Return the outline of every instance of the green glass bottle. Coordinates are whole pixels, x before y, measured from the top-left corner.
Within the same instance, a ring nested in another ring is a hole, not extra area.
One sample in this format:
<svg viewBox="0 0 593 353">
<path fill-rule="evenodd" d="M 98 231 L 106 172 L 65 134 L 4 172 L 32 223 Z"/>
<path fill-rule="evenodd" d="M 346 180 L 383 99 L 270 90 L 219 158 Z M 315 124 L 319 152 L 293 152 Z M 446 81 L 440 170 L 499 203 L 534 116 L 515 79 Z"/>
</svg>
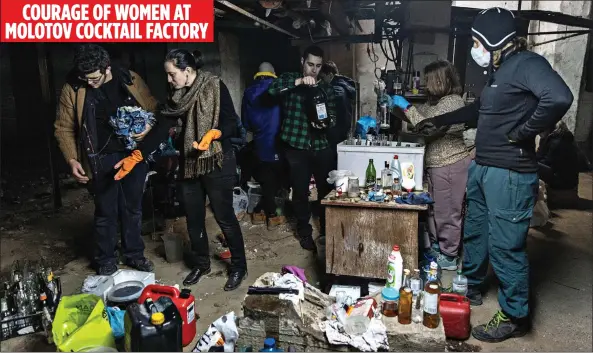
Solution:
<svg viewBox="0 0 593 353">
<path fill-rule="evenodd" d="M 365 186 L 367 189 L 370 188 L 374 187 L 374 186 L 376 182 L 376 171 L 374 165 L 373 159 L 369 159 L 369 163 L 366 170 L 365 181 Z"/>
</svg>

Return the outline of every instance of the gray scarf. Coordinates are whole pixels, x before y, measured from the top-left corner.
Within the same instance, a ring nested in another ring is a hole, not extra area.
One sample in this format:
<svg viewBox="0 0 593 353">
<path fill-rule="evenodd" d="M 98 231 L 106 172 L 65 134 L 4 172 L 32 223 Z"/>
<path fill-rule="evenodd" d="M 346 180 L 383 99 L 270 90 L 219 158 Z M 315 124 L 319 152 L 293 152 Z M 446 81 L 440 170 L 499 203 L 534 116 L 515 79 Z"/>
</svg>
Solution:
<svg viewBox="0 0 593 353">
<path fill-rule="evenodd" d="M 219 123 L 220 103 L 220 79 L 209 72 L 199 70 L 195 79 L 191 86 L 182 88 L 175 91 L 163 111 L 162 115 L 173 117 L 181 117 L 178 121 L 179 126 L 185 125 L 184 141 L 183 145 L 184 167 L 184 178 L 194 178 L 209 173 L 217 166 L 222 167 L 222 144 L 218 141 L 212 141 L 208 150 L 202 151 L 194 149 L 192 145 L 194 141 L 199 142 L 209 130 L 217 128 Z"/>
</svg>

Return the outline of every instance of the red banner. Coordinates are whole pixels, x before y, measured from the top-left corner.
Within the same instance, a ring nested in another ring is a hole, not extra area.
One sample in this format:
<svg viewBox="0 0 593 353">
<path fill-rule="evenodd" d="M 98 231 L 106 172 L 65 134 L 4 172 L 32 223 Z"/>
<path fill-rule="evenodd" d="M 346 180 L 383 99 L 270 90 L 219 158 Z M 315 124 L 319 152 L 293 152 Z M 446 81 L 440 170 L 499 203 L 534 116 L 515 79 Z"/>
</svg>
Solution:
<svg viewBox="0 0 593 353">
<path fill-rule="evenodd" d="M 213 0 L 100 0 L 0 0 L 1 42 L 181 42 L 212 42 L 214 18 Z"/>
</svg>

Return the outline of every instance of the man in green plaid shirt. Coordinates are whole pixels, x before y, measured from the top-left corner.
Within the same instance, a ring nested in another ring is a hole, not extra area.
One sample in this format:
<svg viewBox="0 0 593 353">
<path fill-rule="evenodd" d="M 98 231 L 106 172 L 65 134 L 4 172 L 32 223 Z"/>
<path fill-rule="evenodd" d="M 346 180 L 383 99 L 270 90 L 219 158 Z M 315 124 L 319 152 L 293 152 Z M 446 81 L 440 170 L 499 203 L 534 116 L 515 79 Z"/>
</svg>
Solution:
<svg viewBox="0 0 593 353">
<path fill-rule="evenodd" d="M 290 167 L 290 178 L 292 190 L 292 201 L 297 222 L 297 234 L 304 249 L 315 251 L 316 247 L 312 237 L 312 228 L 309 222 L 311 214 L 308 199 L 310 177 L 314 175 L 317 187 L 318 201 L 325 197 L 331 189 L 326 180 L 329 173 L 332 169 L 333 155 L 328 143 L 325 129 L 314 128 L 306 112 L 313 108 L 308 106 L 307 95 L 309 87 L 316 85 L 324 91 L 327 97 L 326 104 L 328 118 L 331 126 L 336 120 L 336 103 L 333 87 L 322 80 L 318 80 L 318 75 L 322 67 L 324 54 L 322 49 L 316 46 L 310 46 L 305 50 L 301 59 L 302 73 L 293 72 L 283 74 L 270 85 L 268 92 L 271 96 L 282 97 L 282 123 L 280 131 L 280 138 L 286 159 Z M 325 212 L 321 209 L 320 218 L 320 235 L 325 236 Z"/>
</svg>

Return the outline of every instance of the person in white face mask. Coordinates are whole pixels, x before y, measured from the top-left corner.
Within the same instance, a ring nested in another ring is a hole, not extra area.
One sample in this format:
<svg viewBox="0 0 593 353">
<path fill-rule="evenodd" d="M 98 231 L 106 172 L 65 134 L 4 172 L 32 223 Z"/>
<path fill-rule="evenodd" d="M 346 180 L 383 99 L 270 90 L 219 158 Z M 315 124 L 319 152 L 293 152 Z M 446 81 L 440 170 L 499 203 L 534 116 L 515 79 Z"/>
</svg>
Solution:
<svg viewBox="0 0 593 353">
<path fill-rule="evenodd" d="M 468 279 L 468 297 L 473 306 L 482 304 L 481 294 L 489 260 L 499 281 L 499 291 L 498 298 L 501 308 L 487 324 L 474 327 L 472 333 L 475 338 L 488 342 L 499 342 L 512 337 L 520 337 L 527 333 L 529 325 L 529 265 L 525 250 L 527 234 L 538 190 L 538 167 L 535 151 L 535 136 L 553 127 L 567 111 L 573 102 L 573 95 L 563 80 L 543 57 L 526 49 L 526 40 L 517 36 L 514 16 L 512 12 L 502 8 L 490 8 L 479 13 L 472 26 L 473 44 L 471 55 L 475 62 L 489 71 L 489 80 L 475 103 L 453 112 L 422 121 L 415 129 L 424 134 L 447 125 L 462 123 L 478 123 L 475 143 L 476 156 L 469 168 L 467 187 L 467 214 L 465 219 L 463 246 L 464 250 L 463 271 Z"/>
</svg>

